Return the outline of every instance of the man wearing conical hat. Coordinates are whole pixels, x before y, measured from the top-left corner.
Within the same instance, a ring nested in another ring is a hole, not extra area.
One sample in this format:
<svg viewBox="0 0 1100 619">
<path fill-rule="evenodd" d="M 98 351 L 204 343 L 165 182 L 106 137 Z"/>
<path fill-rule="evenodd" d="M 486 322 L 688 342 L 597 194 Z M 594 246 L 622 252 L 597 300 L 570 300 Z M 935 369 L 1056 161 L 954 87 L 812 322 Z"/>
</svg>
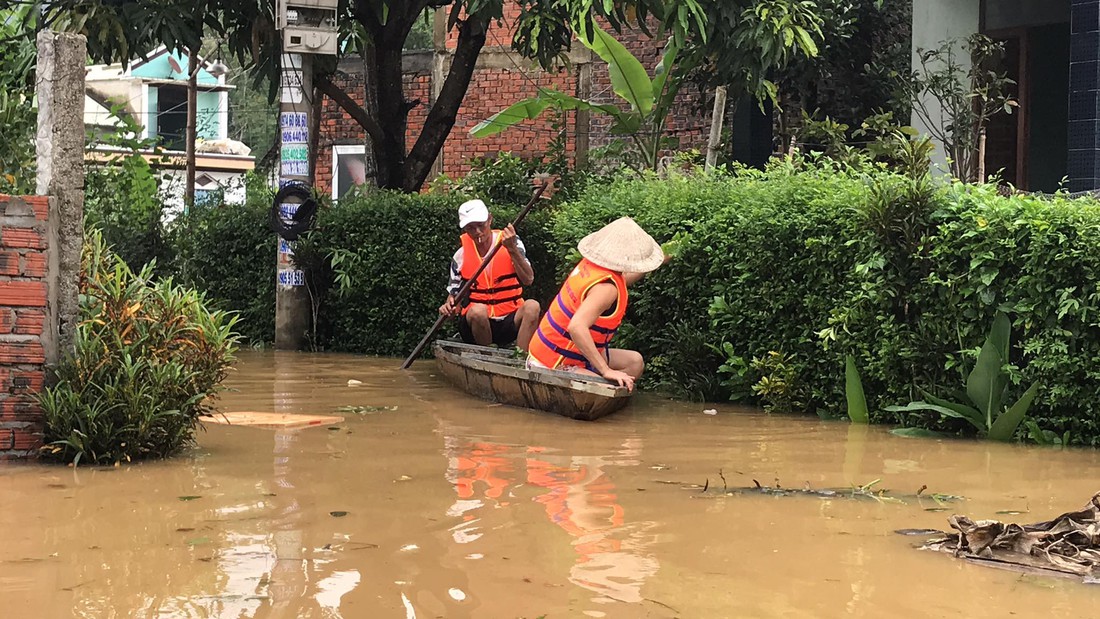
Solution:
<svg viewBox="0 0 1100 619">
<path fill-rule="evenodd" d="M 530 342 L 528 368 L 546 368 L 596 374 L 631 390 L 644 369 L 644 362 L 640 352 L 611 348 L 610 343 L 626 312 L 628 303 L 627 287 L 662 265 L 667 259 L 659 244 L 630 218 L 624 216 L 582 239 L 577 247 L 583 257 L 567 278 L 557 296 L 551 303 Z"/>
</svg>

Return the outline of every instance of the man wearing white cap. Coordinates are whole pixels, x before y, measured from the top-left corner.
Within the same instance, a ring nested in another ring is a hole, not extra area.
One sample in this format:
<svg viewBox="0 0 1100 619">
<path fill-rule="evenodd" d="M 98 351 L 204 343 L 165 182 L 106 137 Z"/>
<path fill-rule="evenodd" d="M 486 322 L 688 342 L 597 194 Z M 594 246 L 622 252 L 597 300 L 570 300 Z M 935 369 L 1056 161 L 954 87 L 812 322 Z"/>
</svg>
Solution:
<svg viewBox="0 0 1100 619">
<path fill-rule="evenodd" d="M 578 249 L 583 258 L 566 280 L 557 296 L 551 303 L 530 343 L 527 367 L 558 369 L 599 375 L 631 390 L 644 369 L 644 359 L 637 351 L 611 348 L 610 343 L 626 312 L 629 298 L 627 287 L 669 260 L 658 243 L 629 217 L 622 217 L 579 241 Z"/>
<path fill-rule="evenodd" d="M 439 309 L 441 314 L 459 316 L 459 332 L 464 342 L 486 346 L 493 344 L 503 347 L 513 343 L 525 351 L 537 324 L 540 308 L 537 301 L 523 299 L 523 286 L 532 284 L 534 277 L 533 270 L 526 256 L 524 247 L 511 224 L 501 230 L 492 230 L 492 217 L 483 201 L 475 199 L 463 203 L 459 209 L 459 226 L 462 230 L 462 245 L 454 255 L 451 263 L 447 300 Z M 467 305 L 457 305 L 455 297 L 463 281 L 471 278 L 493 246 L 499 242 L 505 251 L 498 251 L 470 288 Z"/>
</svg>

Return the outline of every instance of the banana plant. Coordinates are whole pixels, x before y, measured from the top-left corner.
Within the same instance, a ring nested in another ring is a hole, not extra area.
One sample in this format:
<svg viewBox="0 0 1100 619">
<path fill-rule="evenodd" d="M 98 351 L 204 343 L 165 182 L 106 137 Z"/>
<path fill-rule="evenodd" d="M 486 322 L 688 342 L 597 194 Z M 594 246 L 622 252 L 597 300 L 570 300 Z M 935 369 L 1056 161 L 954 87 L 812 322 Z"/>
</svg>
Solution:
<svg viewBox="0 0 1100 619">
<path fill-rule="evenodd" d="M 639 60 L 609 33 L 592 24 L 589 28 L 575 28 L 579 41 L 607 63 L 613 92 L 629 106 L 625 108 L 611 104 L 591 102 L 550 88 L 540 88 L 537 95 L 513 104 L 479 123 L 469 133 L 475 137 L 488 137 L 524 121 L 537 118 L 547 109 L 552 107 L 559 111 L 588 110 L 606 114 L 612 118 L 611 134 L 631 139 L 642 166 L 648 169 L 657 168 L 662 150 L 676 147 L 672 140 L 664 135 L 667 117 L 682 83 L 681 75 L 673 76 L 671 71 L 681 47 L 670 37 L 651 79 Z"/>
<path fill-rule="evenodd" d="M 1010 322 L 1005 314 L 998 312 L 990 332 L 981 348 L 974 367 L 967 377 L 964 391 L 958 394 L 961 402 L 954 402 L 937 397 L 924 390 L 919 390 L 926 400 L 912 402 L 908 405 L 886 407 L 886 411 L 901 412 L 932 411 L 947 417 L 963 419 L 976 428 L 979 434 L 991 440 L 1004 441 L 1011 440 L 1034 400 L 1039 388 L 1039 382 L 1033 383 L 1016 402 L 1009 406 L 1007 402 L 1010 380 L 1003 368 L 1009 359 L 1010 341 Z M 905 434 L 908 427 L 894 432 Z"/>
</svg>

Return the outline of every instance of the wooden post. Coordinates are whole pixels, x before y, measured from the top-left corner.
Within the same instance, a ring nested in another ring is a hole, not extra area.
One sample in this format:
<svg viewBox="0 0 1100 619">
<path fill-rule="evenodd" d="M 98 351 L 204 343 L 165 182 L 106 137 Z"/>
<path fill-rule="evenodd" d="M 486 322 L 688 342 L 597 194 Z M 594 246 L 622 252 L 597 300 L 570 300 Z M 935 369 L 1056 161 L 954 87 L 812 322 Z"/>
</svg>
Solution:
<svg viewBox="0 0 1100 619">
<path fill-rule="evenodd" d="M 984 183 L 986 178 L 985 167 L 986 139 L 986 130 L 983 126 L 979 131 L 977 161 L 977 172 L 976 183 Z"/>
<path fill-rule="evenodd" d="M 199 57 L 197 49 L 188 49 L 188 69 L 186 123 L 186 175 L 184 199 L 184 210 L 190 209 L 194 204 L 196 172 L 197 109 L 197 77 L 199 62 Z"/>
<path fill-rule="evenodd" d="M 727 86 L 720 86 L 716 88 L 715 97 L 712 115 L 712 122 L 707 147 L 706 162 L 705 166 L 707 170 L 712 170 L 716 165 L 718 150 L 720 144 L 725 112 L 727 95 Z"/>
<path fill-rule="evenodd" d="M 582 169 L 587 167 L 590 147 L 591 113 L 588 109 L 575 111 L 575 168 Z M 591 96 L 592 82 L 592 70 L 591 53 L 588 53 L 586 61 L 578 65 L 577 90 L 577 98 L 588 101 Z"/>
</svg>

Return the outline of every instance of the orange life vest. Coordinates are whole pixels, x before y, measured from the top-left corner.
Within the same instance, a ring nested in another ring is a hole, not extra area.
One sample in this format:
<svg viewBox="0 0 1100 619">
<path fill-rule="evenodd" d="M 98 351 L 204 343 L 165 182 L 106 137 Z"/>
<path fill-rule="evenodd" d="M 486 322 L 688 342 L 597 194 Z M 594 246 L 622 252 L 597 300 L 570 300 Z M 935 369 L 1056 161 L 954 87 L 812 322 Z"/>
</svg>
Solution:
<svg viewBox="0 0 1100 619">
<path fill-rule="evenodd" d="M 592 338 L 598 350 L 606 357 L 611 339 L 622 322 L 628 303 L 628 294 L 625 282 L 621 274 L 597 265 L 583 258 L 566 280 L 557 296 L 550 305 L 529 345 L 529 354 L 542 365 L 554 369 L 564 366 L 577 366 L 596 371 L 576 346 L 568 332 L 569 323 L 585 297 L 593 286 L 605 282 L 614 282 L 618 292 L 617 301 L 610 315 L 601 315 L 590 328 Z"/>
<path fill-rule="evenodd" d="M 506 248 L 501 248 L 477 278 L 470 290 L 468 298 L 470 304 L 483 304 L 487 306 L 490 318 L 504 317 L 521 308 L 523 291 L 510 255 Z M 467 233 L 461 236 L 463 251 L 461 273 L 462 279 L 469 280 L 481 264 L 483 257 L 477 250 L 476 244 Z M 500 242 L 501 231 L 493 230 L 493 245 Z M 467 312 L 470 305 L 466 305 L 461 309 L 464 316 Z"/>
</svg>

